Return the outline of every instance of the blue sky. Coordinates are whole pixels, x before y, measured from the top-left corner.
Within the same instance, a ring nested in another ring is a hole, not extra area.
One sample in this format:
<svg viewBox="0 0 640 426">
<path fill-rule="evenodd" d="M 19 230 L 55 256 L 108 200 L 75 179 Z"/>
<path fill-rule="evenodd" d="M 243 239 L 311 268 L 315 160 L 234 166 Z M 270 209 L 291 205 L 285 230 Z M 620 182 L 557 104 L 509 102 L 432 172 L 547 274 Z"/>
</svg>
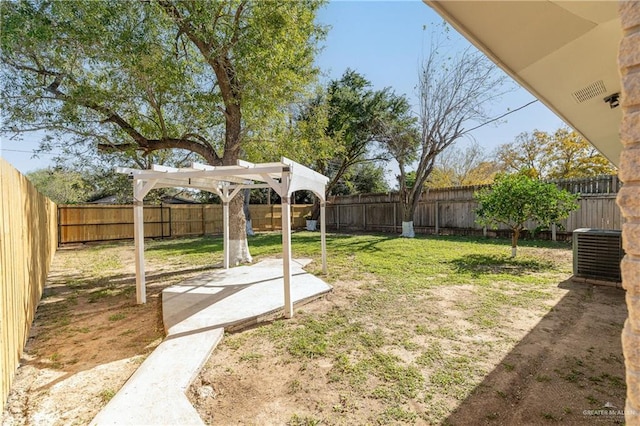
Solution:
<svg viewBox="0 0 640 426">
<path fill-rule="evenodd" d="M 376 89 L 390 87 L 400 94 L 406 94 L 414 103 L 417 99 L 415 89 L 420 61 L 429 45 L 430 30 L 442 20 L 430 7 L 418 0 L 394 1 L 368 1 L 333 1 L 319 12 L 318 21 L 331 27 L 323 49 L 316 62 L 323 72 L 323 81 L 340 77 L 348 67 L 364 75 Z M 540 103 L 536 103 L 499 121 L 497 125 L 491 124 L 473 132 L 472 137 L 489 152 L 501 144 L 511 142 L 520 132 L 536 130 L 553 131 L 564 123 Z M 17 144 L 4 138 L 0 141 L 2 150 L 1 155 L 23 173 L 47 166 L 53 156 L 44 154 L 35 160 L 29 153 L 5 151 L 9 149 L 30 151 L 38 147 L 38 137 L 27 137 Z M 490 117 L 497 116 L 526 104 L 535 98 L 525 90 L 518 89 L 504 96 L 501 101 L 489 106 Z M 469 43 L 452 30 L 450 37 L 456 46 L 464 47 Z M 463 146 L 469 140 L 463 140 L 458 145 Z"/>
<path fill-rule="evenodd" d="M 346 68 L 351 68 L 361 73 L 378 89 L 391 86 L 398 94 L 405 94 L 416 103 L 417 97 L 415 88 L 417 84 L 420 59 L 427 55 L 431 30 L 443 21 L 434 11 L 420 0 L 388 1 L 334 1 L 319 13 L 319 21 L 331 25 L 324 49 L 317 59 L 327 79 L 339 78 Z M 563 121 L 539 102 L 537 102 L 500 120 L 497 125 L 490 124 L 472 132 L 472 137 L 489 152 L 499 145 L 513 141 L 515 136 L 525 131 L 539 130 L 552 131 L 563 125 Z M 488 106 L 489 116 L 496 117 L 526 104 L 535 99 L 530 93 L 516 85 L 517 89 L 505 95 L 500 102 Z M 453 45 L 462 49 L 470 45 L 468 41 L 453 30 L 449 33 Z M 458 144 L 470 143 L 463 140 Z"/>
</svg>

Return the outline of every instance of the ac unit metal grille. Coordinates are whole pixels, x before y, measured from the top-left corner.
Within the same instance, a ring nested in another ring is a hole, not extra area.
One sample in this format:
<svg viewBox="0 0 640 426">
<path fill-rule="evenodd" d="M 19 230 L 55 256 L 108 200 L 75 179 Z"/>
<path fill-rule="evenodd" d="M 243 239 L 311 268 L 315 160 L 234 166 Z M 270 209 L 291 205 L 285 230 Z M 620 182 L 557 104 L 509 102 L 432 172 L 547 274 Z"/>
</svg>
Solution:
<svg viewBox="0 0 640 426">
<path fill-rule="evenodd" d="M 621 233 L 618 231 L 582 229 L 574 231 L 574 276 L 609 281 L 621 282 L 620 262 L 624 254 L 621 241 Z"/>
</svg>

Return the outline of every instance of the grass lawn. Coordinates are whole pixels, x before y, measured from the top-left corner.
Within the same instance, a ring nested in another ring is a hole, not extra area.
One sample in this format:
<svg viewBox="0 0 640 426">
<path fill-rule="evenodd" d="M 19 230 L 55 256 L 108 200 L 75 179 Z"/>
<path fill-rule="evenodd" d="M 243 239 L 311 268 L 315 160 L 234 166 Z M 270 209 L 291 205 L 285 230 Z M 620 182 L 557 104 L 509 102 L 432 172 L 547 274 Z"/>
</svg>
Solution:
<svg viewBox="0 0 640 426">
<path fill-rule="evenodd" d="M 517 259 L 510 258 L 509 241 L 444 236 L 403 239 L 392 235 L 332 234 L 328 237 L 328 275 L 322 277 L 334 287 L 334 292 L 320 300 L 297 308 L 294 319 L 273 321 L 251 329 L 227 334 L 197 379 L 189 395 L 205 422 L 217 424 L 489 424 L 590 423 L 583 411 L 600 409 L 607 403 L 624 408 L 624 368 L 619 338 L 626 312 L 622 290 L 570 284 L 572 255 L 568 244 L 522 240 Z M 156 345 L 161 334 L 159 294 L 162 288 L 209 269 L 223 260 L 221 238 L 200 238 L 150 241 L 146 248 L 149 304 L 134 305 L 133 243 L 111 244 L 59 251 L 47 294 L 39 310 L 26 356 L 69 377 L 98 371 L 103 365 L 131 358 L 135 364 Z M 73 398 L 69 407 L 59 400 L 61 424 L 90 420 L 136 367 L 117 367 L 123 377 L 110 382 L 93 378 L 98 385 Z M 292 237 L 294 257 L 314 258 L 308 270 L 321 275 L 319 233 L 295 232 Z M 57 393 L 41 386 L 24 392 L 23 412 L 29 424 Z M 255 260 L 281 255 L 280 234 L 263 234 L 250 238 L 250 248 Z M 85 412 L 72 415 L 76 406 L 85 406 Z"/>
<path fill-rule="evenodd" d="M 603 312 L 595 308 L 589 320 L 582 311 L 594 290 L 574 288 L 565 282 L 571 275 L 571 251 L 567 244 L 524 240 L 518 257 L 512 260 L 508 241 L 457 237 L 423 237 L 404 239 L 389 235 L 332 235 L 329 239 L 329 273 L 325 280 L 335 286 L 335 293 L 325 301 L 300 308 L 293 320 L 279 320 L 252 330 L 228 335 L 211 359 L 191 395 L 205 421 L 251 424 L 271 423 L 308 424 L 471 423 L 514 420 L 503 408 L 520 402 L 525 382 L 533 381 L 533 388 L 551 387 L 574 396 L 562 396 L 564 405 L 540 396 L 544 391 L 532 391 L 530 406 L 520 412 L 528 422 L 583 421 L 582 410 L 600 407 L 614 398 L 617 406 L 624 406 L 624 382 L 619 343 L 597 350 L 587 341 L 563 347 L 562 338 L 575 339 L 572 323 L 596 321 L 618 307 L 616 316 L 604 318 L 610 338 L 618 341 L 625 310 L 621 292 L 614 289 L 595 289 L 607 293 Z M 293 256 L 314 258 L 311 271 L 320 274 L 320 244 L 318 234 L 304 232 L 293 235 Z M 263 235 L 251 240 L 251 250 L 255 257 L 279 255 L 279 235 Z M 479 411 L 463 407 L 474 405 L 473 395 L 493 403 Z M 615 365 L 603 364 L 600 359 L 612 360 Z M 490 377 L 493 371 L 507 373 Z M 565 368 L 576 374 L 567 376 Z"/>
</svg>

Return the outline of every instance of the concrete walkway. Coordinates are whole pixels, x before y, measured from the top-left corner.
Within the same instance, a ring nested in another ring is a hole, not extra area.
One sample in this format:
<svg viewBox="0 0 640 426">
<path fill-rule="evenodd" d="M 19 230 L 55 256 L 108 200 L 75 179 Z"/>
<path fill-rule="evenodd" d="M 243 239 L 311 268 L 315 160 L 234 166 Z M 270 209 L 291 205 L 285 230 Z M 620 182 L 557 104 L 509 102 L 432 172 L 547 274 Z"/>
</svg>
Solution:
<svg viewBox="0 0 640 426">
<path fill-rule="evenodd" d="M 269 259 L 254 265 L 209 272 L 166 289 L 162 292 L 163 316 L 167 337 L 141 365 L 121 389 L 92 421 L 92 425 L 203 425 L 202 420 L 187 398 L 185 393 L 223 336 L 225 327 L 237 327 L 259 322 L 262 318 L 271 316 L 284 308 L 284 296 L 281 259 Z M 307 259 L 293 259 L 292 264 L 292 277 L 291 288 L 292 300 L 298 304 L 331 291 L 331 287 L 320 279 L 302 269 L 311 261 Z"/>
</svg>

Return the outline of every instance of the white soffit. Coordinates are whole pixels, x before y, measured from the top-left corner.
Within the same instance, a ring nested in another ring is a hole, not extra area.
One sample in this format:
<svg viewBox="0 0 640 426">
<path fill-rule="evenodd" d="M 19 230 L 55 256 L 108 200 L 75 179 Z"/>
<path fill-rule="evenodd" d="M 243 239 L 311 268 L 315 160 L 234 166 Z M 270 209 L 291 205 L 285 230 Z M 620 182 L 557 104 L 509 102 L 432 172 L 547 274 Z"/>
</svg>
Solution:
<svg viewBox="0 0 640 426">
<path fill-rule="evenodd" d="M 617 63 L 617 52 L 621 34 L 616 1 L 490 1 L 474 0 L 452 1 L 436 1 L 426 0 L 440 15 L 513 78 L 562 118 L 566 123 L 577 130 L 611 161 L 617 166 L 621 149 L 618 132 L 622 108 L 611 109 L 603 100 L 606 96 L 621 91 Z M 540 125 L 532 121 L 530 131 Z"/>
</svg>

